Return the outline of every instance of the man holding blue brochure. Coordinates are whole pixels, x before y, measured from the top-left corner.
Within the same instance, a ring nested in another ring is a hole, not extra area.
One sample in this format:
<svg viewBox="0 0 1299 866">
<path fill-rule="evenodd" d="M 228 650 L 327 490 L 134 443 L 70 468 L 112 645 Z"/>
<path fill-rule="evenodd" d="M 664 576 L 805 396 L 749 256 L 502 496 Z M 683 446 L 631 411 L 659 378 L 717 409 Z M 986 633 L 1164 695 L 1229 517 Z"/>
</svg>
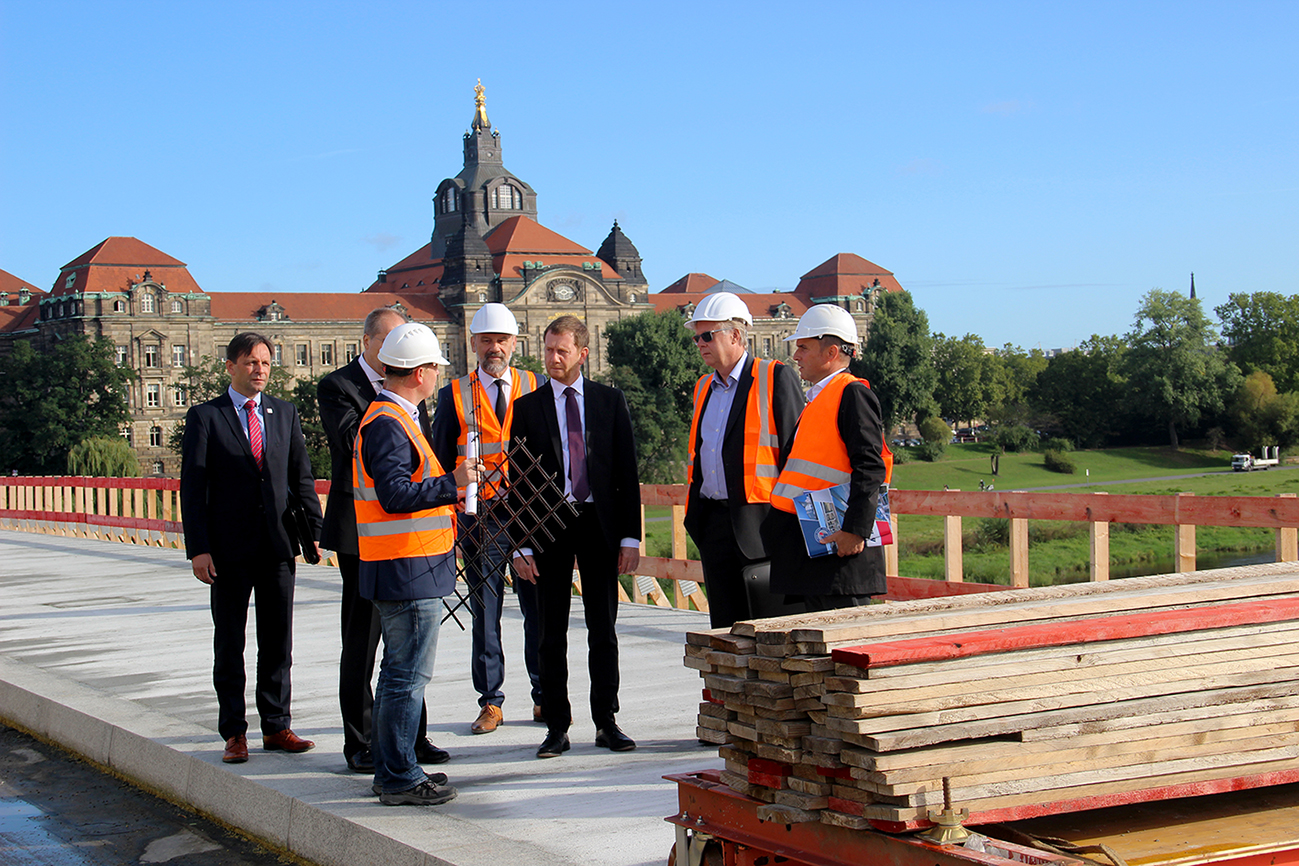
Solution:
<svg viewBox="0 0 1299 866">
<path fill-rule="evenodd" d="M 771 556 L 771 591 L 802 597 L 808 612 L 867 605 L 871 596 L 887 591 L 883 549 L 866 546 L 875 524 L 879 487 L 891 477 L 892 455 L 884 442 L 879 403 L 867 382 L 846 372 L 857 351 L 858 335 L 855 321 L 845 309 L 832 304 L 818 304 L 809 309 L 787 341 L 796 341 L 795 361 L 802 379 L 811 385 L 794 440 L 771 497 L 773 509 L 762 525 L 762 533 Z M 840 529 L 823 539 L 838 555 L 811 557 L 803 544 L 795 500 L 808 491 L 824 490 L 847 483 L 847 504 Z"/>
</svg>

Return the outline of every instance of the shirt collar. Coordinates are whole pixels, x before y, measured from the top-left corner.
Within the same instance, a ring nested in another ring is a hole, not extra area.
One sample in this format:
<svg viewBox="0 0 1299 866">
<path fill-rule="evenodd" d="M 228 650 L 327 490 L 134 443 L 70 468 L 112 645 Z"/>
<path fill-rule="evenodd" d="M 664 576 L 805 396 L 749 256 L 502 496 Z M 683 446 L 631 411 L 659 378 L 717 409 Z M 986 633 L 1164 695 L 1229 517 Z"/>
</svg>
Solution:
<svg viewBox="0 0 1299 866">
<path fill-rule="evenodd" d="M 365 360 L 364 356 L 360 355 L 357 359 L 369 379 L 372 383 L 377 382 L 382 386 L 383 375 L 373 369 Z"/>
<path fill-rule="evenodd" d="M 584 396 L 584 377 L 580 374 L 570 387 L 553 378 L 548 380 L 554 390 L 554 393 L 557 399 L 563 396 L 566 388 L 571 387 L 576 391 L 579 396 Z"/>
<path fill-rule="evenodd" d="M 829 382 L 837 376 L 847 372 L 847 367 L 834 372 L 821 380 L 808 389 L 806 393 L 806 398 L 809 403 L 816 398 Z"/>
<path fill-rule="evenodd" d="M 736 362 L 724 378 L 721 375 L 718 371 L 714 371 L 714 382 L 721 384 L 728 389 L 733 385 L 738 383 L 742 371 L 747 365 L 749 356 L 746 348 L 742 355 Z"/>
<path fill-rule="evenodd" d="M 262 394 L 259 392 L 250 398 L 241 394 L 232 387 L 234 386 L 228 386 L 228 393 L 232 401 L 238 409 L 243 409 L 249 399 L 253 400 L 257 409 L 261 409 L 261 400 Z"/>
<path fill-rule="evenodd" d="M 504 372 L 499 378 L 493 377 L 484 371 L 481 366 L 475 369 L 480 382 L 485 391 L 494 382 L 499 381 L 503 383 L 507 391 L 512 387 L 512 368 L 507 366 Z M 494 397 L 494 394 L 489 395 Z"/>
<path fill-rule="evenodd" d="M 405 410 L 412 419 L 418 419 L 418 408 L 415 404 L 403 397 L 391 391 L 385 389 L 381 391 L 379 396 L 383 396 L 390 400 Z"/>
</svg>

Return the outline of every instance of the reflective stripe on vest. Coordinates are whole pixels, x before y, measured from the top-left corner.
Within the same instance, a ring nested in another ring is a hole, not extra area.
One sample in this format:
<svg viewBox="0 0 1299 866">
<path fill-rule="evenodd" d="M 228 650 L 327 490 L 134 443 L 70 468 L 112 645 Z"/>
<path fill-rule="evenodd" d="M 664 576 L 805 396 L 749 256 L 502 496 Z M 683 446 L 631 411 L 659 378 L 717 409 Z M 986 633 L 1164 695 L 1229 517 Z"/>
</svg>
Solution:
<svg viewBox="0 0 1299 866">
<path fill-rule="evenodd" d="M 449 554 L 455 543 L 455 505 L 448 505 L 407 513 L 389 514 L 379 503 L 374 481 L 363 464 L 362 445 L 365 431 L 370 422 L 381 416 L 390 418 L 399 424 L 418 454 L 419 460 L 409 479 L 414 483 L 445 474 L 422 431 L 402 408 L 385 400 L 371 403 L 359 425 L 353 459 L 353 496 L 355 504 L 360 560 L 378 561 Z"/>
<path fill-rule="evenodd" d="M 507 471 L 505 454 L 508 444 L 505 440 L 511 424 L 515 400 L 536 389 L 537 379 L 534 373 L 512 368 L 513 375 L 509 402 L 504 420 L 497 420 L 493 401 L 487 399 L 486 390 L 479 380 L 478 371 L 456 379 L 452 386 L 453 403 L 459 423 L 457 440 L 456 465 L 462 463 L 466 455 L 470 424 L 468 415 L 476 422 L 479 434 L 478 453 L 485 466 L 485 474 L 502 481 Z M 498 483 L 481 482 L 479 486 L 479 497 L 485 499 L 496 495 Z M 499 466 L 499 475 L 495 474 Z"/>
<path fill-rule="evenodd" d="M 827 489 L 849 481 L 851 477 L 851 462 L 838 428 L 838 416 L 844 390 L 850 383 L 859 382 L 869 387 L 869 382 L 844 372 L 833 378 L 803 411 L 790 453 L 777 481 L 771 500 L 773 507 L 796 514 L 794 499 L 806 491 Z M 880 454 L 885 462 L 886 480 L 891 480 L 892 454 L 885 443 Z"/>
<path fill-rule="evenodd" d="M 743 475 L 745 498 L 748 503 L 764 503 L 769 501 L 778 476 L 779 435 L 776 429 L 772 404 L 774 396 L 774 367 L 779 361 L 754 359 L 750 372 L 753 379 L 746 402 L 743 456 L 744 462 Z M 696 454 L 696 445 L 704 401 L 715 375 L 711 373 L 698 379 L 694 394 L 694 409 L 688 443 L 687 484 L 692 484 Z M 723 418 L 723 429 L 727 422 Z"/>
</svg>

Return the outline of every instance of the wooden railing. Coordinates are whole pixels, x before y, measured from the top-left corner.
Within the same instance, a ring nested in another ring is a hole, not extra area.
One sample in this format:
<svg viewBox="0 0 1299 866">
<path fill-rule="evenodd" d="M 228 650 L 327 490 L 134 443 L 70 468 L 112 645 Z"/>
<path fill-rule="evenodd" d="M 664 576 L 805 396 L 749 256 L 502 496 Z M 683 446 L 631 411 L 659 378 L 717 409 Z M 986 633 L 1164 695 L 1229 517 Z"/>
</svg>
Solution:
<svg viewBox="0 0 1299 866">
<path fill-rule="evenodd" d="M 1077 521 L 1089 524 L 1091 580 L 1109 579 L 1109 529 L 1111 522 L 1174 526 L 1174 559 L 1176 571 L 1193 571 L 1196 566 L 1196 526 L 1259 527 L 1275 530 L 1276 561 L 1299 561 L 1299 497 L 1289 493 L 1274 497 L 1106 494 L 1102 493 L 914 491 L 891 490 L 895 539 L 898 514 L 939 516 L 944 519 L 945 582 L 898 577 L 897 545 L 885 547 L 886 569 L 890 577 L 890 598 L 918 597 L 997 588 L 982 584 L 962 584 L 962 521 L 964 517 L 1008 519 L 1010 536 L 1009 569 L 1010 586 L 1029 586 L 1029 520 Z M 0 528 L 159 546 L 183 548 L 178 480 L 155 478 L 0 477 Z M 619 591 L 625 600 L 668 607 L 706 609 L 701 563 L 687 558 L 684 524 L 686 485 L 641 485 L 642 505 L 671 507 L 671 557 L 643 556 L 630 594 Z M 328 480 L 315 482 L 323 506 L 330 488 Z M 671 582 L 670 599 L 658 580 Z"/>
</svg>

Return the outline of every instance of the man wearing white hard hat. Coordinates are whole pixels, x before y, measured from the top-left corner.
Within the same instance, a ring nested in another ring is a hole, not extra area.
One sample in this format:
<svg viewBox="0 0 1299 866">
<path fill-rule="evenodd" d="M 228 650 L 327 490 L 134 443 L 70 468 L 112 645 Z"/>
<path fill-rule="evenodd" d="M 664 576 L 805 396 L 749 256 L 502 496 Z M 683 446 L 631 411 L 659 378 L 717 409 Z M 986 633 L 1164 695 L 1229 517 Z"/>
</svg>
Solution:
<svg viewBox="0 0 1299 866">
<path fill-rule="evenodd" d="M 712 628 L 726 628 L 739 621 L 778 613 L 766 588 L 746 586 L 745 570 L 769 558 L 759 528 L 771 509 L 771 497 L 784 451 L 791 442 L 804 401 L 794 370 L 777 361 L 752 358 L 747 349 L 747 335 L 753 317 L 743 300 L 731 292 L 716 292 L 701 299 L 688 323 L 702 359 L 713 371 L 699 379 L 694 390 L 694 408 L 688 445 L 687 479 L 689 487 L 685 526 L 700 551 Z"/>
<path fill-rule="evenodd" d="M 432 331 L 420 323 L 405 323 L 389 332 L 377 356 L 384 365 L 384 387 L 367 409 L 358 427 L 353 470 L 353 487 L 360 559 L 359 592 L 372 601 L 380 614 L 384 649 L 374 701 L 371 746 L 375 768 L 375 789 L 384 805 L 438 805 L 457 796 L 443 773 L 426 775 L 417 761 L 415 748 L 425 687 L 431 678 L 444 597 L 453 592 L 456 576 L 454 552 L 457 488 L 477 479 L 480 463 L 467 460 L 451 474 L 443 470 L 420 427 L 418 405 L 437 390 L 439 365 L 448 364 Z"/>
<path fill-rule="evenodd" d="M 472 615 L 471 677 L 479 698 L 480 713 L 470 727 L 473 734 L 493 733 L 503 720 L 505 659 L 502 645 L 501 628 L 509 541 L 501 534 L 501 522 L 494 513 L 507 469 L 506 452 L 515 400 L 537 388 L 537 376 L 509 365 L 517 343 L 518 325 L 512 312 L 502 303 L 487 303 L 476 312 L 470 323 L 470 345 L 479 362 L 475 370 L 440 389 L 433 419 L 431 439 L 434 451 L 443 466 L 460 466 L 474 441 L 488 479 L 478 487 L 478 514 L 461 514 L 458 523 L 458 538 L 465 567 L 471 581 L 469 601 Z M 540 718 L 539 623 L 535 585 L 516 580 L 515 587 L 524 621 L 524 658 L 531 682 L 534 721 Z"/>
<path fill-rule="evenodd" d="M 891 476 L 892 456 L 883 440 L 879 402 L 866 380 L 854 377 L 846 371 L 859 343 L 856 324 L 849 312 L 833 304 L 819 304 L 806 311 L 789 341 L 797 341 L 794 357 L 802 378 L 811 385 L 794 440 L 771 497 L 773 509 L 761 528 L 772 556 L 771 591 L 802 597 L 809 612 L 869 604 L 870 597 L 887 591 L 883 548 L 865 546 L 874 526 L 879 488 Z M 804 492 L 831 488 L 843 483 L 850 485 L 841 529 L 824 540 L 836 547 L 836 555 L 809 557 L 802 539 L 794 500 Z"/>
</svg>

